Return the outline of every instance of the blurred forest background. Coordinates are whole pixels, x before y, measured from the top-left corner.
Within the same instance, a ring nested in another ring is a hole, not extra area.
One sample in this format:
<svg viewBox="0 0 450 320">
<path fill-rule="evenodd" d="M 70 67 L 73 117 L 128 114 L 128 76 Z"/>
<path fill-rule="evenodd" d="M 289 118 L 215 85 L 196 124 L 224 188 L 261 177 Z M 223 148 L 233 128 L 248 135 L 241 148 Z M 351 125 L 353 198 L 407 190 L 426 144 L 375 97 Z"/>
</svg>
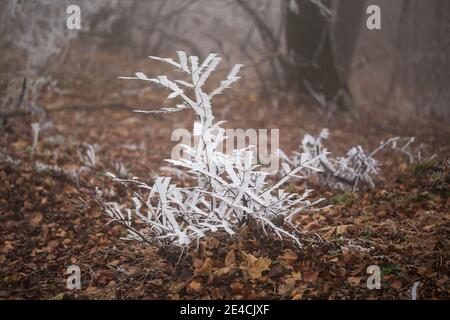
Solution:
<svg viewBox="0 0 450 320">
<path fill-rule="evenodd" d="M 299 94 L 310 97 L 323 108 L 330 109 L 356 105 L 385 112 L 396 112 L 399 117 L 432 117 L 449 120 L 450 115 L 449 100 L 450 4 L 444 0 L 372 0 L 311 1 L 303 0 L 252 1 L 238 0 L 211 1 L 199 0 L 154 0 L 150 1 L 134 0 L 119 1 L 115 0 L 92 1 L 8 0 L 1 3 L 0 45 L 2 49 L 0 73 L 0 89 L 2 93 L 2 115 L 16 106 L 23 79 L 27 78 L 28 88 L 38 96 L 45 82 L 36 80 L 42 77 L 58 81 L 58 89 L 72 91 L 75 84 L 83 83 L 90 88 L 110 86 L 116 76 L 122 74 L 149 55 L 170 55 L 178 49 L 203 57 L 212 51 L 221 54 L 228 63 L 242 63 L 247 67 L 243 76 L 248 80 L 242 90 L 247 90 L 249 85 L 257 89 L 259 94 L 278 100 L 282 97 Z M 66 9 L 69 4 L 81 5 L 82 30 L 66 30 Z M 373 4 L 381 6 L 382 30 L 368 30 L 366 8 Z"/>
</svg>

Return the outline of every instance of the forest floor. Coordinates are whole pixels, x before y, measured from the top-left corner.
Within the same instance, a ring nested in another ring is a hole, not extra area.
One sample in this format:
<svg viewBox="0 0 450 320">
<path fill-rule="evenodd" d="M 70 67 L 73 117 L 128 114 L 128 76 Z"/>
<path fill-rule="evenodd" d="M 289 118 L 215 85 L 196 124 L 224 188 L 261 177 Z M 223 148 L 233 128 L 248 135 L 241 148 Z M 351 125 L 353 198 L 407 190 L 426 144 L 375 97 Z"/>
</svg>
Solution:
<svg viewBox="0 0 450 320">
<path fill-rule="evenodd" d="M 112 183 L 103 175 L 107 171 L 116 171 L 118 162 L 124 164 L 129 175 L 138 176 L 151 182 L 175 143 L 169 143 L 172 130 L 178 127 L 192 128 L 192 117 L 187 113 L 155 118 L 131 113 L 118 106 L 114 108 L 82 108 L 84 102 L 48 99 L 47 109 L 54 126 L 41 133 L 37 147 L 32 155 L 31 117 L 11 118 L 3 125 L 0 143 L 0 298 L 7 299 L 318 299 L 411 299 L 412 286 L 417 283 L 417 299 L 450 299 L 450 162 L 450 127 L 430 120 L 406 121 L 377 112 L 343 113 L 330 117 L 293 105 L 275 107 L 251 95 L 232 99 L 225 112 L 217 109 L 217 119 L 227 118 L 230 128 L 280 128 L 280 147 L 288 154 L 298 148 L 304 133 L 317 134 L 324 126 L 330 129 L 329 149 L 335 154 L 341 154 L 358 143 L 367 149 L 376 147 L 381 140 L 396 136 L 415 136 L 418 143 L 423 143 L 425 156 L 437 155 L 436 159 L 419 164 L 410 164 L 400 155 L 388 151 L 380 155 L 383 170 L 374 189 L 351 193 L 330 190 L 311 182 L 316 190 L 313 197 L 326 197 L 325 205 L 334 205 L 318 212 L 304 213 L 297 219 L 302 226 L 303 249 L 299 249 L 290 243 L 257 236 L 252 227 L 246 227 L 233 242 L 219 234 L 212 234 L 178 260 L 180 252 L 164 251 L 154 247 L 119 239 L 127 233 L 121 225 L 108 224 L 108 219 L 95 201 L 95 186 L 109 191 L 119 200 L 129 199 L 128 190 Z M 83 144 L 93 144 L 96 149 L 96 163 L 93 169 L 82 172 L 77 180 L 70 174 L 84 165 L 78 151 Z M 81 266 L 82 289 L 72 291 L 66 288 L 66 268 L 71 265 Z M 367 289 L 367 266 L 378 265 L 382 275 L 381 290 Z M 304 182 L 292 180 L 287 187 L 292 192 L 303 190 Z M 68 104 L 75 107 L 61 110 L 57 108 Z"/>
</svg>

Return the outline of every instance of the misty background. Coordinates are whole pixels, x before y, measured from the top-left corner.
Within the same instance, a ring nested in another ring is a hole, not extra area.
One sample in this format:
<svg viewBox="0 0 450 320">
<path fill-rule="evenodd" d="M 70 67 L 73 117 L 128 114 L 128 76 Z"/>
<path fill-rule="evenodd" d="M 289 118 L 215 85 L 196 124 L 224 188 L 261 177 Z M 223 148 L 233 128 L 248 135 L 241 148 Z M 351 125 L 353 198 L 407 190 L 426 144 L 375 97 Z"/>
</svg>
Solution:
<svg viewBox="0 0 450 320">
<path fill-rule="evenodd" d="M 226 63 L 224 69 L 233 64 L 240 63 L 246 65 L 242 75 L 246 80 L 238 89 L 251 90 L 263 97 L 282 103 L 283 98 L 297 99 L 326 112 L 347 109 L 363 108 L 380 112 L 395 113 L 400 117 L 428 117 L 448 120 L 450 116 L 450 70 L 449 65 L 450 35 L 450 2 L 443 0 L 349 0 L 331 1 L 289 0 L 128 0 L 124 1 L 110 0 L 94 1 L 9 0 L 0 2 L 0 45 L 2 52 L 0 63 L 0 89 L 2 96 L 1 110 L 3 115 L 25 108 L 38 112 L 41 92 L 49 89 L 62 94 L 76 95 L 80 85 L 95 91 L 127 90 L 128 84 L 119 89 L 111 84 L 117 76 L 137 71 L 148 56 L 173 56 L 178 49 L 204 58 L 210 51 L 220 54 Z M 81 30 L 68 30 L 66 26 L 66 7 L 75 3 L 81 7 Z M 381 30 L 368 30 L 366 7 L 375 4 L 381 7 Z"/>
</svg>

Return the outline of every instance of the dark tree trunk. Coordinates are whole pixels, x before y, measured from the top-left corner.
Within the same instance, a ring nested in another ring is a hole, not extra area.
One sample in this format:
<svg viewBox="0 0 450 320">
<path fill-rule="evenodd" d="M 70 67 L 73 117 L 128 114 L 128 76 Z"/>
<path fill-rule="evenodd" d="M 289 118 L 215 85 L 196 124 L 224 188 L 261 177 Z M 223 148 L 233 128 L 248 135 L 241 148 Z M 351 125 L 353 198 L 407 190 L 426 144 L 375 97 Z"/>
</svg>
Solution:
<svg viewBox="0 0 450 320">
<path fill-rule="evenodd" d="M 404 78 L 402 80 L 402 87 L 409 95 L 416 106 L 417 110 L 439 117 L 449 117 L 450 113 L 448 106 L 450 99 L 448 88 L 450 85 L 450 64 L 449 62 L 450 42 L 448 35 L 450 30 L 450 2 L 447 0 L 430 0 L 426 2 L 418 0 L 406 0 L 411 2 L 411 9 L 408 13 L 409 28 L 407 30 L 408 34 L 403 36 L 407 38 L 406 47 L 409 57 L 403 65 Z"/>
<path fill-rule="evenodd" d="M 288 9 L 286 20 L 286 42 L 292 65 L 288 73 L 288 83 L 295 85 L 302 94 L 313 95 L 322 94 L 326 101 L 327 105 L 334 105 L 341 109 L 348 109 L 350 104 L 349 91 L 343 75 L 337 66 L 335 53 L 334 38 L 332 34 L 331 19 L 331 15 L 309 0 L 296 0 L 298 9 L 298 13 Z M 326 7 L 330 8 L 328 0 L 322 2 Z"/>
<path fill-rule="evenodd" d="M 336 54 L 338 65 L 342 70 L 345 76 L 350 75 L 351 64 L 358 41 L 359 36 L 364 20 L 365 8 L 366 10 L 365 0 L 340 0 L 338 6 L 337 13 L 337 17 L 334 28 L 336 47 Z"/>
</svg>

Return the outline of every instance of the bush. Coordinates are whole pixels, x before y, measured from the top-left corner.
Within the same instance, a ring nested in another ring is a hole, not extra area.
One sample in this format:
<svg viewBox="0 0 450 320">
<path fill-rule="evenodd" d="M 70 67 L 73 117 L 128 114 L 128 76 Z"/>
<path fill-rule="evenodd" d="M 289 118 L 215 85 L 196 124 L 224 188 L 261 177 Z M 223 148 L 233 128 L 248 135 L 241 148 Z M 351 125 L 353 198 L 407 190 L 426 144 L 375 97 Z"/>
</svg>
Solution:
<svg viewBox="0 0 450 320">
<path fill-rule="evenodd" d="M 140 72 L 131 77 L 121 77 L 125 79 L 133 79 L 157 84 L 169 90 L 168 99 L 176 99 L 180 101 L 175 107 L 149 111 L 137 111 L 151 113 L 171 113 L 189 109 L 198 117 L 193 127 L 193 135 L 199 137 L 197 146 L 192 147 L 184 146 L 189 158 L 180 160 L 166 160 L 174 166 L 182 168 L 198 182 L 195 187 L 180 187 L 171 183 L 171 177 L 157 177 L 154 183 L 150 185 L 137 179 L 122 179 L 111 173 L 106 174 L 113 180 L 131 187 L 135 190 L 131 206 L 104 201 L 101 190 L 97 189 L 98 200 L 104 211 L 111 219 L 124 225 L 128 230 L 128 239 L 134 239 L 163 246 L 173 245 L 183 247 L 189 246 L 194 240 L 198 242 L 207 233 L 222 230 L 231 236 L 252 219 L 267 237 L 272 233 L 280 239 L 289 239 L 301 246 L 297 227 L 292 221 L 293 216 L 304 209 L 313 207 L 323 199 L 312 201 L 307 200 L 312 190 L 307 190 L 301 195 L 285 192 L 281 187 L 288 179 L 307 167 L 313 169 L 311 164 L 317 162 L 318 157 L 312 157 L 299 164 L 272 186 L 267 181 L 267 173 L 258 170 L 258 165 L 252 165 L 253 152 L 246 149 L 235 150 L 231 156 L 218 151 L 218 145 L 226 139 L 225 131 L 221 126 L 222 122 L 215 122 L 211 100 L 239 79 L 237 75 L 242 65 L 236 65 L 216 89 L 208 93 L 201 88 L 222 59 L 215 54 L 210 54 L 201 65 L 197 56 L 187 57 L 184 52 L 178 51 L 178 60 L 150 57 L 169 64 L 187 76 L 189 80 L 169 80 L 167 76 L 151 78 Z"/>
</svg>

